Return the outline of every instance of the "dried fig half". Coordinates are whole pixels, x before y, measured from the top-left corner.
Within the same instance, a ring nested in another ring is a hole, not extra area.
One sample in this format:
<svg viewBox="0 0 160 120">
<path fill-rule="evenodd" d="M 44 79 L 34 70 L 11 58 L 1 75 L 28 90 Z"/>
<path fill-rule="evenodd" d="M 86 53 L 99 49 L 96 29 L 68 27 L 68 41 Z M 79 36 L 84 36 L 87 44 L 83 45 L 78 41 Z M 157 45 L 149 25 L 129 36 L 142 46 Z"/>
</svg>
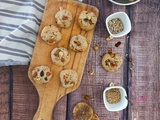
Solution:
<svg viewBox="0 0 160 120">
<path fill-rule="evenodd" d="M 74 108 L 73 111 L 73 115 L 75 120 L 92 120 L 93 116 L 93 110 L 88 104 L 84 102 L 82 102 L 78 103 Z"/>
</svg>

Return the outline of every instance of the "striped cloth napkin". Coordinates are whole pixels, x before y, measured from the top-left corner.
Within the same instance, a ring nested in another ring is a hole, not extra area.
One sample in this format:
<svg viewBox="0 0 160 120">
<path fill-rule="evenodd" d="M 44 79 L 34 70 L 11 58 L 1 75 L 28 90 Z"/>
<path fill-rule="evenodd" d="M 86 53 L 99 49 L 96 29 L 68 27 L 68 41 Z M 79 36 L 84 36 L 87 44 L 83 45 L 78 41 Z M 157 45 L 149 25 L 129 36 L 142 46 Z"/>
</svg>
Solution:
<svg viewBox="0 0 160 120">
<path fill-rule="evenodd" d="M 0 66 L 17 65 L 27 65 L 31 59 L 34 46 L 36 39 L 37 34 L 41 20 L 44 9 L 46 2 L 46 0 L 0 0 Z"/>
</svg>

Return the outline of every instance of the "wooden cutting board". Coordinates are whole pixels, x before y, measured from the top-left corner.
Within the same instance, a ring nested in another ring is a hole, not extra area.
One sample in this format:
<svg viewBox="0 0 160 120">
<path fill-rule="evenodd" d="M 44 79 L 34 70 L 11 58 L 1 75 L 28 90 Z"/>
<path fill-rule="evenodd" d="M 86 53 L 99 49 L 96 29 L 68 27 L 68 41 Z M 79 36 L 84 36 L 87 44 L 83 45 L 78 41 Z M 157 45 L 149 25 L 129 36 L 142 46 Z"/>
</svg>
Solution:
<svg viewBox="0 0 160 120">
<path fill-rule="evenodd" d="M 52 118 L 52 112 L 55 105 L 60 98 L 65 95 L 77 89 L 81 82 L 81 80 L 83 73 L 86 61 L 90 47 L 94 30 L 94 29 L 87 32 L 80 29 L 80 28 L 77 23 L 77 19 L 81 11 L 85 10 L 94 12 L 98 18 L 98 13 L 99 13 L 98 9 L 92 6 L 82 3 L 74 1 L 61 1 L 49 0 L 46 5 L 44 13 L 41 24 L 39 30 L 33 54 L 28 72 L 28 74 L 29 78 L 36 88 L 38 92 L 39 96 L 39 106 L 37 111 L 33 119 L 36 120 L 51 120 Z M 44 26 L 53 24 L 54 25 L 58 27 L 56 23 L 56 21 L 54 17 L 57 11 L 58 12 L 60 6 L 68 10 L 72 13 L 73 17 L 73 21 L 71 27 L 67 29 L 61 29 L 59 28 L 62 34 L 62 40 L 53 46 L 48 45 L 41 39 L 40 35 L 42 30 Z M 46 84 L 38 84 L 33 81 L 31 76 L 31 72 L 34 67 L 38 66 L 39 65 L 46 65 L 50 67 L 53 72 L 53 76 L 51 80 Z M 71 58 L 68 64 L 63 67 L 56 66 L 52 61 L 50 56 L 52 49 L 56 47 L 60 47 L 61 46 L 67 48 L 71 56 Z M 61 70 L 66 69 L 66 68 L 70 68 L 74 70 L 78 73 L 78 82 L 75 86 L 71 88 L 66 88 L 62 87 L 61 82 L 60 84 L 59 74 Z M 71 36 L 76 35 L 81 34 L 85 36 L 88 40 L 89 45 L 86 51 L 84 52 L 75 52 L 73 51 L 68 47 Z"/>
</svg>

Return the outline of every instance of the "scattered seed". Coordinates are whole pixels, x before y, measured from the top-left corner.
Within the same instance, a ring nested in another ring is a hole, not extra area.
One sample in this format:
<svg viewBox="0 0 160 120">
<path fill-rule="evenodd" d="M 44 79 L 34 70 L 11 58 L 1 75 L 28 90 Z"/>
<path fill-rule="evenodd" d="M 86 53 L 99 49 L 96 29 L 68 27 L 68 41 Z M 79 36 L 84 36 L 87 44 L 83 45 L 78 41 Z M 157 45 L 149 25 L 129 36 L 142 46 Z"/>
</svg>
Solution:
<svg viewBox="0 0 160 120">
<path fill-rule="evenodd" d="M 87 95 L 85 95 L 84 98 L 86 100 L 90 100 L 90 97 Z"/>
<path fill-rule="evenodd" d="M 116 43 L 115 46 L 118 47 L 122 44 L 121 43 L 120 41 Z"/>
<path fill-rule="evenodd" d="M 98 50 L 98 45 L 96 45 L 92 48 L 96 51 Z"/>
<path fill-rule="evenodd" d="M 130 62 L 134 61 L 133 60 L 130 56 L 129 61 Z"/>
<path fill-rule="evenodd" d="M 95 74 L 94 73 L 93 69 L 92 69 L 87 72 L 91 75 Z"/>
</svg>

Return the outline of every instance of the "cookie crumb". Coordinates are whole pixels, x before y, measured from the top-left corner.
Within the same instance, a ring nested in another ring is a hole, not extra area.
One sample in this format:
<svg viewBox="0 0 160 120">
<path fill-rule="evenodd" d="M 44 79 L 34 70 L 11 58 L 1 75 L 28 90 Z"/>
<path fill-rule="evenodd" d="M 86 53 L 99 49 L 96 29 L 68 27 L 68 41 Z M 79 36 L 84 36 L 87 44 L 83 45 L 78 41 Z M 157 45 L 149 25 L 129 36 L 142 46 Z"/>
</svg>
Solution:
<svg viewBox="0 0 160 120">
<path fill-rule="evenodd" d="M 105 39 L 105 40 L 109 41 L 113 39 L 113 38 L 110 34 L 110 36 Z"/>
<path fill-rule="evenodd" d="M 112 81 L 109 85 L 110 87 L 115 85 Z"/>
</svg>

